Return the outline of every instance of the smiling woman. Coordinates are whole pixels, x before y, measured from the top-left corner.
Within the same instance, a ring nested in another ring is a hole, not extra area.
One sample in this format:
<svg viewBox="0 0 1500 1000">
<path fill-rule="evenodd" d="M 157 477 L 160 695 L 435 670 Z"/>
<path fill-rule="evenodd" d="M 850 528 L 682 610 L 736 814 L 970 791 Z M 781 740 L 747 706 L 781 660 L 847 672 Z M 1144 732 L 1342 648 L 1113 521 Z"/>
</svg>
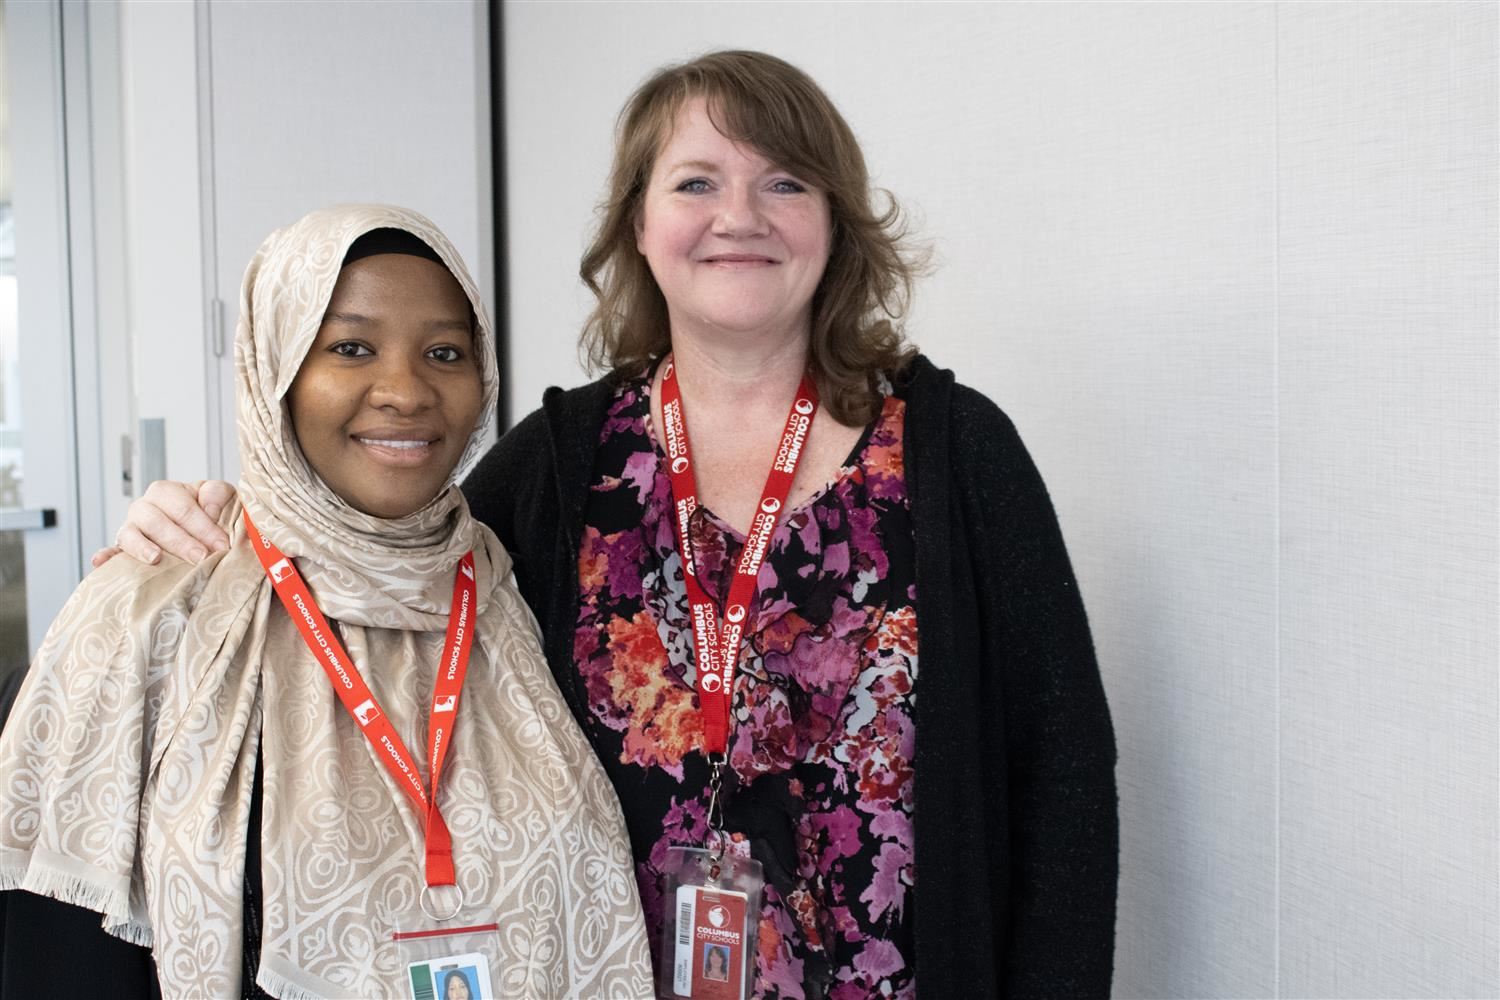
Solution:
<svg viewBox="0 0 1500 1000">
<path fill-rule="evenodd" d="M 405 996 L 413 981 L 395 932 L 428 914 L 427 933 L 450 926 L 431 912 L 506 930 L 464 946 L 490 963 L 486 980 L 507 996 L 649 994 L 649 960 L 619 805 L 546 667 L 504 548 L 471 514 L 453 476 L 493 420 L 497 380 L 489 323 L 458 253 L 429 221 L 405 209 L 353 205 L 314 213 L 267 238 L 247 270 L 235 346 L 243 481 L 219 522 L 234 544 L 194 567 L 172 558 L 152 567 L 121 559 L 89 575 L 47 634 L 0 744 L 0 884 L 9 912 L 0 928 L 0 992 L 42 996 L 56 966 L 26 959 L 42 947 L 98 955 L 69 986 L 81 995 L 252 996 Z M 104 931 L 144 949 L 104 951 L 65 903 L 102 913 Z"/>
</svg>

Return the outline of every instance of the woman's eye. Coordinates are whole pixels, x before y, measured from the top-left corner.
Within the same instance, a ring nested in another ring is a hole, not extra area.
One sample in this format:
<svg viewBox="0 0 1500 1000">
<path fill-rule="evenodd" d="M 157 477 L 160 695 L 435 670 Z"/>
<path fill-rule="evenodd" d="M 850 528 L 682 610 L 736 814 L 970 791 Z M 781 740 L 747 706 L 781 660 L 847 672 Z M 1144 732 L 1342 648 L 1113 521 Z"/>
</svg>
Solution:
<svg viewBox="0 0 1500 1000">
<path fill-rule="evenodd" d="M 676 188 L 677 192 L 690 193 L 705 193 L 709 188 L 708 181 L 702 178 L 691 178 L 678 184 Z"/>
<path fill-rule="evenodd" d="M 365 345 L 355 341 L 342 341 L 330 346 L 329 351 L 341 357 L 352 358 L 373 355 L 372 351 Z"/>
<path fill-rule="evenodd" d="M 428 356 L 440 362 L 455 362 L 463 360 L 464 356 L 462 351 L 456 347 L 446 345 L 432 348 L 428 352 Z"/>
<path fill-rule="evenodd" d="M 806 186 L 799 182 L 791 179 L 783 178 L 773 182 L 772 189 L 778 193 L 805 193 L 807 190 Z"/>
</svg>

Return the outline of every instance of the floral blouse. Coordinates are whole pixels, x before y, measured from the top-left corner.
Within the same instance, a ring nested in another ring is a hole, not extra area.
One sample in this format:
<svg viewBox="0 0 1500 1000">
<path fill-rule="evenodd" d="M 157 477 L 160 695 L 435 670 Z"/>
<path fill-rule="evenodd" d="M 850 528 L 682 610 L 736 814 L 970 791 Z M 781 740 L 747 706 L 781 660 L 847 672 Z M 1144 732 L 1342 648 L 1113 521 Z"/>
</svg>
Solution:
<svg viewBox="0 0 1500 1000">
<path fill-rule="evenodd" d="M 913 708 L 917 663 L 914 541 L 903 464 L 904 403 L 891 396 L 835 479 L 779 523 L 761 569 L 737 676 L 724 810 L 732 850 L 761 860 L 767 878 L 758 931 L 755 993 L 766 998 L 913 996 Z M 580 604 L 573 654 L 588 696 L 588 730 L 622 799 L 653 948 L 657 950 L 663 903 L 658 874 L 669 847 L 703 845 L 709 796 L 682 565 L 675 540 L 670 482 L 661 449 L 649 428 L 649 377 L 620 387 L 601 431 L 579 556 Z M 689 526 L 702 585 L 721 606 L 745 538 L 700 505 Z"/>
</svg>

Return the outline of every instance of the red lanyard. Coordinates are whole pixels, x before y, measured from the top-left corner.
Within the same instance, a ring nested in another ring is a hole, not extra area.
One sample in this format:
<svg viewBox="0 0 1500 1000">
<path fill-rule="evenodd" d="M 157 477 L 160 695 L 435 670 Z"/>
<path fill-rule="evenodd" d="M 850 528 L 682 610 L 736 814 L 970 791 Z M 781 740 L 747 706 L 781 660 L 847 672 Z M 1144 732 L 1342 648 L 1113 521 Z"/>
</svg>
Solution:
<svg viewBox="0 0 1500 1000">
<path fill-rule="evenodd" d="M 458 702 L 464 682 L 473 638 L 471 622 L 476 602 L 473 555 L 467 552 L 458 563 L 445 645 L 435 686 L 429 724 L 429 770 L 433 792 L 429 797 L 416 763 L 321 612 L 294 564 L 254 525 L 247 509 L 243 518 L 252 538 L 259 542 L 254 548 L 277 594 L 313 654 L 333 684 L 334 690 L 399 787 L 403 788 L 425 818 L 426 848 L 426 882 L 432 886 L 455 884 L 451 837 L 435 800 L 439 779 L 456 724 Z"/>
<path fill-rule="evenodd" d="M 705 731 L 705 749 L 710 755 L 726 753 L 734 680 L 747 610 L 755 594 L 759 570 L 785 504 L 819 402 L 813 379 L 804 375 L 787 418 L 786 424 L 729 590 L 722 624 L 715 605 L 698 580 L 688 529 L 690 516 L 697 507 L 696 486 L 681 396 L 672 357 L 666 357 L 662 385 L 663 437 L 670 469 L 678 548 L 682 557 L 693 636 L 698 690 Z"/>
</svg>

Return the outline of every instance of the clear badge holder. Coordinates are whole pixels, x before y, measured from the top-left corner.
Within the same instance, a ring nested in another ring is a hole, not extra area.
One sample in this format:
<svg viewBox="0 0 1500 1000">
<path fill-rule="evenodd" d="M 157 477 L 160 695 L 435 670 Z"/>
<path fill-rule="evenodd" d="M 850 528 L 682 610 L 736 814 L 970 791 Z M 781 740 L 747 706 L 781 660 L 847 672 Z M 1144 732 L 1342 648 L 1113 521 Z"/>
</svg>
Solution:
<svg viewBox="0 0 1500 1000">
<path fill-rule="evenodd" d="M 763 880 L 761 862 L 727 854 L 719 804 L 721 762 L 715 762 L 712 774 L 707 847 L 668 849 L 663 870 L 663 905 L 658 996 L 692 998 L 696 1000 L 745 1000 L 752 995 Z"/>
<path fill-rule="evenodd" d="M 461 891 L 455 886 L 424 886 L 419 907 L 399 917 L 392 935 L 403 970 L 400 996 L 409 1000 L 495 1000 L 505 994 L 502 970 L 499 966 L 499 926 L 494 912 L 464 905 Z"/>
</svg>

